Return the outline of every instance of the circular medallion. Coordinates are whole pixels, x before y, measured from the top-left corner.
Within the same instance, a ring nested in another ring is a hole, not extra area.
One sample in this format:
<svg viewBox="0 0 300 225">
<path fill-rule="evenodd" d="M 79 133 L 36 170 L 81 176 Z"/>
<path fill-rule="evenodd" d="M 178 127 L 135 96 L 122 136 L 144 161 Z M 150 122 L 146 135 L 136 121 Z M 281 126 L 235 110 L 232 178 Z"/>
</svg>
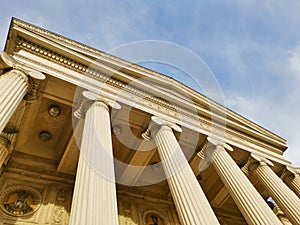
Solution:
<svg viewBox="0 0 300 225">
<path fill-rule="evenodd" d="M 25 186 L 14 186 L 7 188 L 0 196 L 0 204 L 1 210 L 2 210 L 7 214 L 13 216 L 26 216 L 32 214 L 40 207 L 42 198 L 41 193 L 36 190 L 32 188 Z"/>
</svg>

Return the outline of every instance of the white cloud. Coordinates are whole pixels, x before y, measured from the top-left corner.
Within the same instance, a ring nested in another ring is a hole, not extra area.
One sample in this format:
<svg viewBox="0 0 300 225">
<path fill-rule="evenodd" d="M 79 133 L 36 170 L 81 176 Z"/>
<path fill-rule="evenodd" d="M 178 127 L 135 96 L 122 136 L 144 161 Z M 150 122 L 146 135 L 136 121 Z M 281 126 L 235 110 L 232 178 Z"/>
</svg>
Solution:
<svg viewBox="0 0 300 225">
<path fill-rule="evenodd" d="M 289 60 L 288 60 L 291 73 L 295 76 L 296 79 L 300 79 L 300 46 L 296 47 L 293 51 L 290 51 L 290 56 Z"/>
<path fill-rule="evenodd" d="M 287 141 L 288 148 L 284 155 L 289 160 L 295 165 L 300 166 L 300 149 L 299 145 L 300 129 L 300 115 L 299 117 L 300 108 L 300 46 L 297 46 L 278 57 L 277 62 L 276 61 L 272 63 L 281 75 L 280 76 L 280 82 L 276 89 L 272 91 L 266 90 L 266 94 L 262 95 L 254 92 L 244 93 L 237 90 L 228 90 L 224 92 L 226 103 L 228 107 L 259 124 L 288 140 Z M 288 57 L 283 61 L 282 57 Z"/>
</svg>

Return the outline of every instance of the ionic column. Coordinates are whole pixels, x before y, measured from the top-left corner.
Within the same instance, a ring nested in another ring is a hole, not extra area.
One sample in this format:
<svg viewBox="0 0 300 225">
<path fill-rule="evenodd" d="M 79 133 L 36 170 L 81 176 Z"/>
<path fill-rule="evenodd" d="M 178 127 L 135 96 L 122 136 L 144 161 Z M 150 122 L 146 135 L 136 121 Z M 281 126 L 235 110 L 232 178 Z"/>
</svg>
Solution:
<svg viewBox="0 0 300 225">
<path fill-rule="evenodd" d="M 26 94 L 28 90 L 28 85 L 29 85 L 27 76 L 23 71 L 15 69 L 13 69 L 0 76 L 0 91 L 1 95 L 0 96 L 0 132 L 2 132 L 11 117 L 22 100 Z"/>
<path fill-rule="evenodd" d="M 237 165 L 225 149 L 232 151 L 233 150 L 229 145 L 208 137 L 208 141 L 207 147 L 204 153 L 201 153 L 205 156 L 204 160 L 211 162 L 214 167 L 220 178 L 223 182 L 231 196 L 240 210 L 248 224 L 253 225 L 270 224 L 275 225 L 280 225 L 282 224 L 252 184 Z"/>
<path fill-rule="evenodd" d="M 152 117 L 149 127 L 151 133 L 151 137 L 153 137 L 156 143 L 158 151 L 167 180 L 179 217 L 182 225 L 206 225 L 210 224 L 217 225 L 219 223 L 208 201 L 195 176 L 177 141 L 172 129 L 172 128 L 180 132 L 181 128 L 174 124 L 169 124 L 156 117 Z M 145 132 L 143 136 L 145 137 L 150 132 Z"/>
<path fill-rule="evenodd" d="M 0 135 L 0 169 L 5 162 L 10 154 L 16 138 L 16 133 L 12 133 L 2 132 Z"/>
<path fill-rule="evenodd" d="M 0 52 L 0 69 L 7 71 L 0 76 L 0 133 L 2 132 L 11 117 L 22 100 L 26 94 L 30 90 L 29 83 L 29 79 L 25 71 L 17 65 L 16 65 L 12 58 L 8 56 L 5 52 Z M 28 75 L 32 76 L 39 80 L 45 79 L 45 76 L 43 74 L 36 72 L 28 72 Z"/>
<path fill-rule="evenodd" d="M 248 167 L 250 172 L 257 177 L 264 186 L 268 191 L 272 198 L 290 221 L 293 225 L 300 225 L 300 200 L 293 191 L 290 190 L 284 183 L 275 173 L 270 167 L 274 164 L 268 160 L 255 155 L 251 154 L 251 158 Z"/>
<path fill-rule="evenodd" d="M 286 184 L 293 190 L 296 195 L 300 198 L 300 168 L 297 168 L 287 165 L 284 172 L 281 177 Z"/>
<path fill-rule="evenodd" d="M 81 225 L 85 224 L 92 225 L 118 225 L 118 218 L 116 192 L 112 143 L 110 118 L 108 106 L 106 102 L 100 100 L 96 100 L 87 109 L 82 137 L 78 166 L 73 197 L 70 219 L 70 225 Z M 83 93 L 87 97 L 91 97 L 89 93 Z"/>
</svg>

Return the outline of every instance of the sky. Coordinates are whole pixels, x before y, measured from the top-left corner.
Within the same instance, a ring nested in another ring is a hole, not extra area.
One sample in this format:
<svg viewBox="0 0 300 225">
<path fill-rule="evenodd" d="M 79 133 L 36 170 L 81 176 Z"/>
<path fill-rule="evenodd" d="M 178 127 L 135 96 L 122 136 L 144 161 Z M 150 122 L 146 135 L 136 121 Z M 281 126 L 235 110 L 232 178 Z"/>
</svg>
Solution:
<svg viewBox="0 0 300 225">
<path fill-rule="evenodd" d="M 228 0 L 224 1 L 220 0 L 161 1 L 155 0 L 150 1 L 134 0 L 130 1 L 100 0 L 73 1 L 51 0 L 21 0 L 17 1 L 5 0 L 0 0 L 1 9 L 0 20 L 0 48 L 3 49 L 12 16 L 101 50 L 108 51 L 126 43 L 147 40 L 156 40 L 174 43 L 190 50 L 199 56 L 206 64 L 214 74 L 222 91 L 225 106 L 286 139 L 289 148 L 283 155 L 296 166 L 300 166 L 300 28 L 300 1 L 296 0 L 283 1 L 275 0 Z M 193 86 L 187 77 L 176 74 L 167 74 L 188 85 Z"/>
</svg>

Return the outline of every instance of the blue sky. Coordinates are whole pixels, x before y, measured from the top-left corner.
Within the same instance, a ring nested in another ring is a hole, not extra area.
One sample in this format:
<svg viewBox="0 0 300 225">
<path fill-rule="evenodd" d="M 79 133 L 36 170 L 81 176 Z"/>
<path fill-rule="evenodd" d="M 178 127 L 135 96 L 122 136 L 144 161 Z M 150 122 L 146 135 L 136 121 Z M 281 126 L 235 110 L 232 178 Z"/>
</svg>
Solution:
<svg viewBox="0 0 300 225">
<path fill-rule="evenodd" d="M 45 0 L 41 1 L 26 0 L 22 1 L 0 0 L 1 7 L 0 22 L 0 47 L 3 48 L 11 17 L 16 17 L 104 51 L 108 51 L 120 45 L 135 41 L 146 40 L 158 40 L 172 42 L 189 49 L 201 57 L 214 73 L 222 90 L 226 106 L 272 131 L 288 140 L 289 148 L 285 154 L 286 158 L 292 161 L 296 165 L 300 166 L 300 70 L 300 1 L 296 0 L 283 1 L 273 0 L 252 1 L 246 0 L 176 1 L 116 1 L 112 0 L 78 1 Z M 175 78 L 190 84 L 185 78 L 175 74 Z"/>
</svg>

